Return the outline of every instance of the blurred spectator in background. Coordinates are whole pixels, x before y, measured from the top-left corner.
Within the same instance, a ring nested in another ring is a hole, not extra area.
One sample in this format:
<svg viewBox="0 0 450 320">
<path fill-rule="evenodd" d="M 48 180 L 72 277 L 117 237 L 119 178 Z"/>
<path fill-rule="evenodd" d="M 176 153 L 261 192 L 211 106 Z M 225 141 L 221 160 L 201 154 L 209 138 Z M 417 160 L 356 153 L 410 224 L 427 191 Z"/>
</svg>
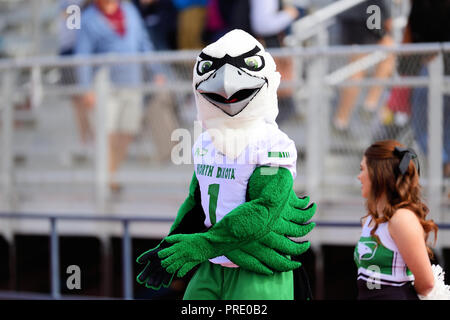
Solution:
<svg viewBox="0 0 450 320">
<path fill-rule="evenodd" d="M 408 24 L 405 32 L 411 43 L 432 42 L 450 42 L 450 0 L 435 0 L 431 1 L 423 0 L 413 0 L 411 4 L 411 9 L 408 20 Z M 411 119 L 415 137 L 423 152 L 427 153 L 428 143 L 428 87 L 412 88 L 411 95 Z M 445 177 L 450 177 L 450 95 L 447 94 L 443 96 L 443 141 L 444 145 L 443 154 L 443 169 Z M 437 58 L 436 56 L 430 57 L 422 57 L 421 62 L 416 70 L 420 76 L 428 76 L 428 66 L 429 62 Z M 444 61 L 444 72 L 445 76 L 450 76 L 450 55 L 447 53 L 443 55 Z"/>
<path fill-rule="evenodd" d="M 176 27 L 177 11 L 172 2 L 172 0 L 134 0 L 132 1 L 138 9 L 145 23 L 148 32 L 155 48 L 155 50 L 172 50 L 176 49 Z"/>
<path fill-rule="evenodd" d="M 226 0 L 207 0 L 206 22 L 203 34 L 203 40 L 206 46 L 207 45 L 216 41 L 229 31 L 229 27 L 223 15 L 224 13 L 224 9 L 231 6 L 230 3 L 227 3 Z"/>
<path fill-rule="evenodd" d="M 289 27 L 300 15 L 300 11 L 295 7 L 291 5 L 285 5 L 283 1 L 277 0 L 250 0 L 250 17 L 252 32 L 263 41 L 266 47 L 271 48 L 283 46 L 283 40 Z"/>
<path fill-rule="evenodd" d="M 208 0 L 207 5 L 206 24 L 204 32 L 204 41 L 208 44 L 217 40 L 228 32 L 234 29 L 240 29 L 254 35 L 250 25 L 250 0 Z"/>
<path fill-rule="evenodd" d="M 338 21 L 340 24 L 343 45 L 363 45 L 376 44 L 388 46 L 393 45 L 393 39 L 391 35 L 392 25 L 392 20 L 390 16 L 390 1 L 384 0 L 369 0 L 358 5 L 338 15 Z M 360 92 L 360 87 L 346 87 L 341 90 L 337 108 L 333 122 L 334 128 L 340 131 L 347 131 L 349 127 L 351 116 Z M 378 86 L 374 86 L 370 88 L 363 104 L 361 112 L 364 118 L 370 118 L 375 112 L 384 88 Z M 377 65 L 374 76 L 376 78 L 385 78 L 391 75 L 395 64 L 395 56 L 389 53 L 388 57 Z M 374 28 L 370 30 L 367 25 L 367 20 L 374 12 L 367 12 L 368 6 L 375 5 L 380 9 L 381 29 Z M 351 80 L 361 80 L 365 75 L 365 69 L 352 75 Z M 351 62 L 355 62 L 367 55 L 356 55 L 351 58 Z"/>
<path fill-rule="evenodd" d="M 76 5 L 82 10 L 89 4 L 90 0 L 60 0 L 60 5 L 59 7 L 61 12 L 60 16 L 59 31 L 59 56 L 72 56 L 75 52 L 76 39 L 77 29 L 69 29 L 66 24 L 68 16 L 67 8 L 72 5 Z M 83 103 L 84 101 L 80 95 L 73 95 L 71 99 L 74 107 L 79 132 L 81 141 L 84 145 L 91 143 L 93 139 L 93 133 L 89 124 L 88 114 L 86 108 L 88 107 Z M 72 85 L 77 83 L 75 67 L 63 67 L 61 70 L 61 75 L 60 82 L 64 85 Z"/>
<path fill-rule="evenodd" d="M 262 43 L 266 48 L 279 48 L 283 46 L 284 38 L 289 31 L 289 28 L 294 21 L 300 17 L 300 10 L 292 5 L 286 4 L 282 1 L 278 0 L 250 0 L 250 23 L 251 31 Z M 295 114 L 295 105 L 293 99 L 293 90 L 289 88 L 287 89 L 280 88 L 278 91 L 279 111 L 277 119 L 277 123 L 281 123 Z M 280 73 L 283 81 L 288 81 L 293 80 L 293 62 L 292 58 L 287 57 L 285 58 L 275 58 L 277 69 Z"/>
<path fill-rule="evenodd" d="M 86 55 L 112 53 L 127 54 L 152 51 L 153 46 L 149 39 L 143 21 L 134 5 L 126 1 L 112 0 L 96 0 L 84 10 L 75 50 L 77 55 Z M 112 90 L 107 103 L 107 117 L 105 121 L 109 136 L 109 163 L 110 187 L 113 192 L 118 191 L 122 188 L 115 180 L 115 174 L 126 156 L 129 144 L 140 128 L 142 108 L 142 96 L 134 90 L 125 87 L 140 84 L 143 79 L 142 65 L 137 64 L 121 64 L 110 67 L 110 80 L 119 87 Z M 92 90 L 92 80 L 94 71 L 91 66 L 81 66 L 78 70 L 78 80 L 82 86 Z M 162 84 L 166 81 L 161 69 L 152 67 L 153 80 L 158 84 Z M 91 91 L 83 96 L 84 103 L 92 108 L 95 103 L 95 94 Z"/>
<path fill-rule="evenodd" d="M 171 140 L 171 135 L 174 130 L 179 127 L 178 122 L 176 108 L 176 96 L 172 95 L 167 91 L 160 91 L 144 98 L 144 104 L 142 129 L 140 135 L 150 134 L 157 151 L 154 156 L 153 160 L 163 162 L 169 160 L 174 143 Z M 172 0 L 133 0 L 133 2 L 140 12 L 143 18 L 156 51 L 165 50 L 175 50 L 177 47 L 176 39 L 177 29 L 177 11 Z M 175 64 L 171 64 L 166 67 L 165 71 L 173 76 L 177 73 L 173 68 Z"/>
<path fill-rule="evenodd" d="M 212 42 L 218 39 L 226 33 L 234 29 L 240 29 L 252 34 L 253 34 L 250 24 L 250 0 L 208 0 L 208 6 L 207 19 L 208 21 L 206 29 L 207 35 L 209 31 L 208 28 L 211 27 L 212 31 L 212 38 L 207 42 Z"/>
<path fill-rule="evenodd" d="M 206 10 L 207 0 L 172 0 L 178 12 L 177 23 L 177 48 L 181 50 L 188 49 L 200 49 L 204 47 L 203 38 L 203 33 L 205 28 L 206 16 Z"/>
</svg>

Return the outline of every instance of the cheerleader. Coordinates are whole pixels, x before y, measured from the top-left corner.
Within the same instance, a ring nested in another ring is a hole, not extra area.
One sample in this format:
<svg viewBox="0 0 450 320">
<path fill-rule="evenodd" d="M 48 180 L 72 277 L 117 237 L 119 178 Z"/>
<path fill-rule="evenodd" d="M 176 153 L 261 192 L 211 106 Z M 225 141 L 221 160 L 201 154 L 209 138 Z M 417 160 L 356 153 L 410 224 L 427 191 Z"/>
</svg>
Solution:
<svg viewBox="0 0 450 320">
<path fill-rule="evenodd" d="M 367 215 L 362 218 L 362 233 L 354 252 L 354 259 L 358 269 L 357 281 L 358 289 L 358 299 L 363 300 L 373 299 L 378 300 L 416 300 L 424 298 L 438 299 L 450 297 L 449 288 L 443 283 L 443 273 L 439 266 L 432 266 L 430 260 L 433 254 L 427 243 L 430 233 L 434 231 L 434 242 L 436 242 L 438 227 L 432 220 L 426 219 L 429 212 L 428 208 L 421 198 L 421 187 L 419 183 L 419 177 L 420 169 L 416 154 L 413 149 L 406 148 L 397 141 L 387 140 L 374 143 L 366 150 L 360 164 L 360 173 L 357 178 L 361 183 L 361 194 L 366 200 Z"/>
</svg>

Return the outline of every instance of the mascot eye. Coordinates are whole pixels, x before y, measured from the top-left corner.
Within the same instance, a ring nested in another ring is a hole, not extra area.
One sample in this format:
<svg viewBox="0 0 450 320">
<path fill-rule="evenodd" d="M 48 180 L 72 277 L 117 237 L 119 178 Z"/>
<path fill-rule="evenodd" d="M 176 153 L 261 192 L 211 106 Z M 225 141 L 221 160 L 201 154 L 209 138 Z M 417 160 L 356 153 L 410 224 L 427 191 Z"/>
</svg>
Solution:
<svg viewBox="0 0 450 320">
<path fill-rule="evenodd" d="M 211 70 L 213 63 L 212 61 L 206 60 L 202 60 L 204 61 L 200 61 L 198 65 L 198 70 L 199 74 L 203 74 L 206 73 Z"/>
<path fill-rule="evenodd" d="M 258 56 L 253 56 L 251 57 L 245 58 L 244 60 L 246 67 L 250 70 L 257 71 L 263 68 L 263 62 L 262 57 Z"/>
</svg>

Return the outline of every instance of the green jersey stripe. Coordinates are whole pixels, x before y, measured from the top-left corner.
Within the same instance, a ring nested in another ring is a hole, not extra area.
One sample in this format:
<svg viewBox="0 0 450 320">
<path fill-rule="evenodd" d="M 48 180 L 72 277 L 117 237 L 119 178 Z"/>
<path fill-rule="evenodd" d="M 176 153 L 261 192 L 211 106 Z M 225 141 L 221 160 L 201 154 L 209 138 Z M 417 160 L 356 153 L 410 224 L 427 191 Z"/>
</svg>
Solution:
<svg viewBox="0 0 450 320">
<path fill-rule="evenodd" d="M 288 152 L 268 152 L 268 157 L 279 158 L 288 158 L 290 157 L 290 153 Z"/>
</svg>

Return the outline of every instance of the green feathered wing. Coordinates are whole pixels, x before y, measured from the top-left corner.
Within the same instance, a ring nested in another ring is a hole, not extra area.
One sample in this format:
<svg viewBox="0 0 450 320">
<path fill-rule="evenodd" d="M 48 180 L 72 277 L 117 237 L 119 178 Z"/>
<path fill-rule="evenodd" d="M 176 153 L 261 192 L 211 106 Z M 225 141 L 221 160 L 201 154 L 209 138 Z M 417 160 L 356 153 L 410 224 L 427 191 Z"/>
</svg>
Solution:
<svg viewBox="0 0 450 320">
<path fill-rule="evenodd" d="M 299 238 L 304 236 L 310 232 L 314 227 L 316 223 L 307 223 L 313 216 L 317 208 L 315 203 L 309 204 L 310 197 L 298 198 L 293 189 L 286 186 L 289 190 L 288 200 L 272 210 L 280 210 L 279 217 L 272 226 L 270 231 L 264 236 L 259 239 L 243 245 L 241 247 L 226 254 L 227 257 L 236 264 L 251 271 L 265 274 L 269 274 L 273 271 L 285 271 L 292 270 L 301 266 L 301 263 L 290 260 L 286 255 L 299 255 L 303 253 L 308 249 L 310 245 L 309 241 L 299 242 L 295 242 L 287 237 Z M 269 181 L 274 178 L 263 173 L 265 168 L 257 168 L 250 179 L 247 194 L 247 199 L 255 199 L 260 197 L 262 190 L 266 189 Z M 282 169 L 283 171 L 279 173 L 287 180 L 292 179 L 287 169 Z"/>
</svg>

